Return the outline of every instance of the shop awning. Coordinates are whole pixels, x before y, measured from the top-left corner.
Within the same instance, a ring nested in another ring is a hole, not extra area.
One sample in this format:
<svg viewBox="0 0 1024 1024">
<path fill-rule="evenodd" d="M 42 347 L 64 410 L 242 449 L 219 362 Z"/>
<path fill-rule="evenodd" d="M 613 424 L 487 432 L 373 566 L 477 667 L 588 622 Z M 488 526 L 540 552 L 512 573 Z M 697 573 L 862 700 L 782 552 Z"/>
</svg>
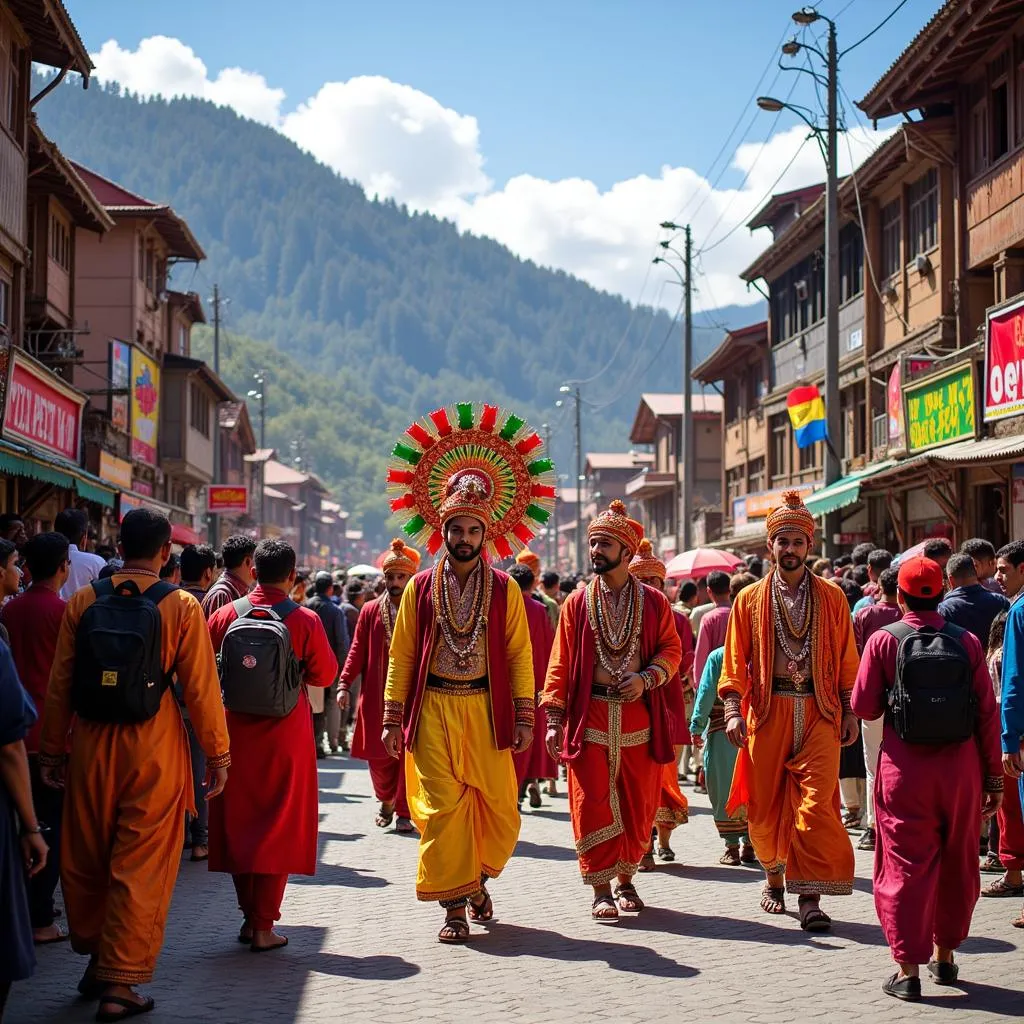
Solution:
<svg viewBox="0 0 1024 1024">
<path fill-rule="evenodd" d="M 848 475 L 814 493 L 806 499 L 805 503 L 810 512 L 816 516 L 827 514 L 859 501 L 861 485 L 868 479 L 891 468 L 897 464 L 896 460 L 889 459 L 868 466 L 864 469 Z"/>
<path fill-rule="evenodd" d="M 115 491 L 102 482 L 100 478 L 73 464 L 32 449 L 3 440 L 0 444 L 0 472 L 21 476 L 62 487 L 75 490 L 84 499 L 110 508 L 114 506 Z"/>
<path fill-rule="evenodd" d="M 172 523 L 171 537 L 172 543 L 181 545 L 198 544 L 202 542 L 202 538 L 194 529 L 178 523 Z"/>
</svg>

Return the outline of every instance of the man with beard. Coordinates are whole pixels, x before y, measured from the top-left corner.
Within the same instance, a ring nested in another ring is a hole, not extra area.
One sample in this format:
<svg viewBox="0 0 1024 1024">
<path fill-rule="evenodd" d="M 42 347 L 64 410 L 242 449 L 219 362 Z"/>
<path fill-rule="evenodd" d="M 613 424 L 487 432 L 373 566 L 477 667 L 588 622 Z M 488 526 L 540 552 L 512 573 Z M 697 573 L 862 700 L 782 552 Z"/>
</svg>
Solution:
<svg viewBox="0 0 1024 1024">
<path fill-rule="evenodd" d="M 642 525 L 629 517 L 625 505 L 617 500 L 589 525 L 588 536 L 594 580 L 565 599 L 540 705 L 547 715 L 546 741 L 550 755 L 564 757 L 568 764 L 570 808 L 582 881 L 593 887 L 592 917 L 601 923 L 617 922 L 620 913 L 639 913 L 645 906 L 632 882 L 646 851 L 658 801 L 662 766 L 676 763 L 666 689 L 679 670 L 683 652 L 669 602 L 662 592 L 643 584 L 630 575 L 629 563 L 644 537 Z"/>
<path fill-rule="evenodd" d="M 421 834 L 416 889 L 419 901 L 439 901 L 447 916 L 437 938 L 444 944 L 462 944 L 468 940 L 467 903 L 474 921 L 485 922 L 493 918 L 493 904 L 485 883 L 499 874 L 514 851 L 520 828 L 513 754 L 526 751 L 532 740 L 535 701 L 532 652 L 521 590 L 480 556 L 492 523 L 497 537 L 506 539 L 492 503 L 496 485 L 472 469 L 452 476 L 437 514 L 445 550 L 434 569 L 418 574 L 403 595 L 393 632 L 385 694 L 382 741 L 390 757 L 399 758 L 405 740 L 407 793 L 412 819 Z"/>
<path fill-rule="evenodd" d="M 760 906 L 769 915 L 785 912 L 785 891 L 798 895 L 801 928 L 808 931 L 827 931 L 832 921 L 819 907 L 821 894 L 851 895 L 855 857 L 839 816 L 839 750 L 857 740 L 859 724 L 849 705 L 859 665 L 847 600 L 840 589 L 808 571 L 805 564 L 815 531 L 814 519 L 795 491 L 789 491 L 767 518 L 769 549 L 775 564 L 764 579 L 740 592 L 729 618 L 719 693 L 725 704 L 726 735 L 740 749 L 730 803 L 747 803 L 749 837 L 767 878 Z"/>
<path fill-rule="evenodd" d="M 351 756 L 367 761 L 375 795 L 380 804 L 374 823 L 381 828 L 388 828 L 397 813 L 396 833 L 414 832 L 407 801 L 402 756 L 397 759 L 389 755 L 382 742 L 385 685 L 389 653 L 400 602 L 407 585 L 419 567 L 420 554 L 400 539 L 395 539 L 382 563 L 386 592 L 363 606 L 358 619 L 352 643 L 340 677 L 337 700 L 343 715 L 347 715 L 353 682 L 362 678 L 351 752 Z"/>
</svg>

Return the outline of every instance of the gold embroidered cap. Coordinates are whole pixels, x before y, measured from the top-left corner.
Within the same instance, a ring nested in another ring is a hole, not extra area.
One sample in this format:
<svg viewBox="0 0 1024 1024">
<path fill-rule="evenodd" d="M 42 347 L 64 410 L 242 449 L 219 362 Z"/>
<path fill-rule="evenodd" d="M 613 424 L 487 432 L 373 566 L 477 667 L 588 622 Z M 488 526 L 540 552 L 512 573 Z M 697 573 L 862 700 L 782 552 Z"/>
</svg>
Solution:
<svg viewBox="0 0 1024 1024">
<path fill-rule="evenodd" d="M 792 490 L 782 493 L 783 504 L 772 510 L 767 517 L 767 530 L 769 543 L 781 532 L 796 531 L 804 533 L 812 544 L 816 528 L 814 518 L 803 502 L 798 491 Z"/>
<path fill-rule="evenodd" d="M 468 473 L 452 478 L 448 486 L 447 495 L 439 510 L 442 529 L 452 519 L 463 516 L 475 518 L 487 528 L 491 525 L 492 519 L 491 503 L 487 491 L 487 481 L 481 476 Z"/>
<path fill-rule="evenodd" d="M 631 575 L 638 578 L 656 578 L 664 582 L 666 576 L 666 565 L 653 554 L 653 549 L 650 541 L 644 537 L 637 552 L 630 562 L 628 568 Z"/>
<path fill-rule="evenodd" d="M 588 528 L 588 539 L 597 536 L 609 537 L 619 542 L 633 554 L 637 552 L 643 539 L 644 531 L 641 523 L 629 517 L 625 504 L 617 499 L 611 502 L 608 509 L 592 520 Z"/>
<path fill-rule="evenodd" d="M 383 559 L 381 566 L 383 572 L 395 571 L 407 573 L 411 575 L 415 574 L 418 570 L 421 559 L 420 553 L 415 549 L 406 545 L 402 538 L 396 538 L 391 543 L 390 548 Z"/>
</svg>

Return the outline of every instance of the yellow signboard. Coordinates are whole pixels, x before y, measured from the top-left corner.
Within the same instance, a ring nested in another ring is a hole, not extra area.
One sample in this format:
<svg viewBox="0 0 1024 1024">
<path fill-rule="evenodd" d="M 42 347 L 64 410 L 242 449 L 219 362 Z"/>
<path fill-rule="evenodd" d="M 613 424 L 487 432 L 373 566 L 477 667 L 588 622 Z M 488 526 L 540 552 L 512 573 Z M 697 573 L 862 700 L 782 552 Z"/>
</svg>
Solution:
<svg viewBox="0 0 1024 1024">
<path fill-rule="evenodd" d="M 157 363 L 138 348 L 133 346 L 131 354 L 131 401 L 132 409 L 131 422 L 132 456 L 134 460 L 153 466 L 157 466 L 160 384 L 160 369 Z"/>
</svg>

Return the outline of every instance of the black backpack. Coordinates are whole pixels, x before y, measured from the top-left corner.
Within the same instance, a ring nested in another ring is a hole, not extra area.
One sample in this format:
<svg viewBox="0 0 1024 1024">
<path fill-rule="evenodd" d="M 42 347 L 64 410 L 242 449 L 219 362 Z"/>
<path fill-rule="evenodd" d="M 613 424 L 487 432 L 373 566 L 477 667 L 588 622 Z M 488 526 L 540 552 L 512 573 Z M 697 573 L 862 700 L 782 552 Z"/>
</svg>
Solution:
<svg viewBox="0 0 1024 1024">
<path fill-rule="evenodd" d="M 110 577 L 91 583 L 96 598 L 83 613 L 76 630 L 71 692 L 72 708 L 80 718 L 95 722 L 115 724 L 137 724 L 155 717 L 173 674 L 163 672 L 161 618 L 158 608 L 159 603 L 177 588 L 172 584 L 159 580 L 142 593 L 134 580 L 128 579 L 116 587 Z"/>
<path fill-rule="evenodd" d="M 288 599 L 270 607 L 254 607 L 247 597 L 232 602 L 237 618 L 230 624 L 223 638 L 218 656 L 219 673 L 225 706 L 231 711 L 264 717 L 282 718 L 290 714 L 297 704 L 302 677 L 302 666 L 295 654 L 285 619 L 300 606 Z"/>
<path fill-rule="evenodd" d="M 967 741 L 973 737 L 975 729 L 976 705 L 970 660 L 960 639 L 966 631 L 947 621 L 939 631 L 930 627 L 914 628 L 903 621 L 882 628 L 898 640 L 895 681 L 888 694 L 888 714 L 898 736 L 907 743 L 937 745 Z"/>
</svg>

